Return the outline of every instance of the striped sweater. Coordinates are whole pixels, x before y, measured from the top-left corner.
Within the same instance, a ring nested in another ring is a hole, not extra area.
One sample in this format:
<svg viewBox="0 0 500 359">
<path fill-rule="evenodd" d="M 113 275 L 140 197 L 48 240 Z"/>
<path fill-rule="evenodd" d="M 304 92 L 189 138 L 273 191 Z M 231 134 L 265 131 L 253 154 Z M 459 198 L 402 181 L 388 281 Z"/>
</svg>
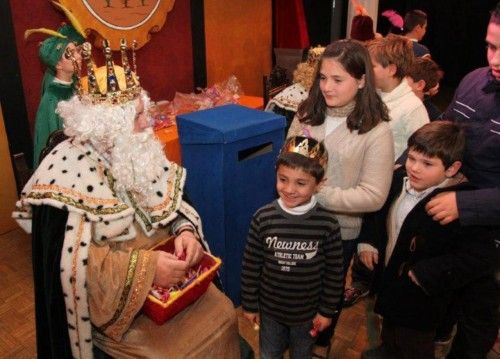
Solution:
<svg viewBox="0 0 500 359">
<path fill-rule="evenodd" d="M 244 310 L 250 312 L 260 311 L 284 324 L 296 324 L 311 320 L 318 313 L 326 317 L 332 317 L 337 309 L 343 290 L 343 263 L 341 239 L 339 225 L 332 212 L 318 204 L 305 214 L 299 215 L 292 215 L 282 210 L 278 202 L 274 201 L 258 210 L 253 217 L 244 254 L 242 272 L 242 305 Z"/>
</svg>

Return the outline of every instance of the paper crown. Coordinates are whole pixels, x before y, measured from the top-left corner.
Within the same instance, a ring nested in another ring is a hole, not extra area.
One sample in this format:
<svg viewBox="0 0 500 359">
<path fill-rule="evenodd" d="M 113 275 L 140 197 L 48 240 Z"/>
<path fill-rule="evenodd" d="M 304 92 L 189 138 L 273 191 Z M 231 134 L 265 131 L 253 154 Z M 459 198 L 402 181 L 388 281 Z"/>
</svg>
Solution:
<svg viewBox="0 0 500 359">
<path fill-rule="evenodd" d="M 296 136 L 288 139 L 284 145 L 280 153 L 296 153 L 305 157 L 313 160 L 318 162 L 322 167 L 326 166 L 328 158 L 327 152 L 324 146 L 321 142 L 316 141 L 315 139 L 301 136 Z"/>
<path fill-rule="evenodd" d="M 95 63 L 92 57 L 92 45 L 86 41 L 82 46 L 82 57 L 86 67 L 87 76 L 87 83 L 84 87 L 80 78 L 79 69 L 77 72 L 79 86 L 77 86 L 77 94 L 81 100 L 88 101 L 94 104 L 122 104 L 135 99 L 139 96 L 142 90 L 137 73 L 135 52 L 136 42 L 133 40 L 132 49 L 132 62 L 134 71 L 132 71 L 128 58 L 127 51 L 128 51 L 126 39 L 120 39 L 120 45 L 121 59 L 124 77 L 124 85 L 119 83 L 113 60 L 111 49 L 107 40 L 103 40 L 103 51 L 105 58 L 105 70 L 106 81 L 104 81 L 105 87 L 100 83 L 97 74 L 99 69 L 96 68 Z"/>
<path fill-rule="evenodd" d="M 325 49 L 325 47 L 318 46 L 316 47 L 312 47 L 308 50 L 307 63 L 311 65 L 315 66 L 316 64 L 319 60 Z"/>
</svg>

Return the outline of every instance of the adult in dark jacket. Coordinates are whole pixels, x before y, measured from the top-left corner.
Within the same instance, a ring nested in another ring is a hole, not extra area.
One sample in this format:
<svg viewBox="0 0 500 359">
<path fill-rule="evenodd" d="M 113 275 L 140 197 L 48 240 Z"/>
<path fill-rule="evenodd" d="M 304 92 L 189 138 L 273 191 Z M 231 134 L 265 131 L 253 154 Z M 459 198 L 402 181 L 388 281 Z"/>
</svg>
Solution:
<svg viewBox="0 0 500 359">
<path fill-rule="evenodd" d="M 475 225 L 488 225 L 495 239 L 500 239 L 500 92 L 500 2 L 492 12 L 486 35 L 488 67 L 479 68 L 466 75 L 457 89 L 453 99 L 442 118 L 452 120 L 464 127 L 467 141 L 462 170 L 469 180 L 478 189 L 465 192 L 446 191 L 429 202 L 427 206 L 428 213 L 438 222 L 445 224 L 458 219 L 462 226 Z M 498 323 L 491 325 L 489 319 L 497 316 L 498 298 L 498 286 L 478 282 L 475 287 L 456 300 L 459 308 L 458 322 L 459 332 L 455 339 L 449 357 L 464 357 L 464 350 L 474 357 L 481 357 L 482 353 L 489 350 L 497 337 Z M 450 316 L 436 339 L 442 340 L 450 335 L 456 316 Z M 495 254 L 498 258 L 498 248 Z M 471 241 L 477 240 L 472 236 Z"/>
</svg>

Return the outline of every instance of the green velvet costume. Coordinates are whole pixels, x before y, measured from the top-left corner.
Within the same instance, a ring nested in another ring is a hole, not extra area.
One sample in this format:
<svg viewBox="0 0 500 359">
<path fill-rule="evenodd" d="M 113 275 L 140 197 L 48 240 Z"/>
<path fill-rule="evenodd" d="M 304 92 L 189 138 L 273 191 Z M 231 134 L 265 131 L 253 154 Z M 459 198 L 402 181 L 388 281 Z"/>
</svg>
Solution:
<svg viewBox="0 0 500 359">
<path fill-rule="evenodd" d="M 41 45 L 39 51 L 39 56 L 41 60 L 47 67 L 42 83 L 40 104 L 37 112 L 35 125 L 34 138 L 33 168 L 37 169 L 40 154 L 45 146 L 49 136 L 55 130 L 62 129 L 63 125 L 62 121 L 55 112 L 55 110 L 59 101 L 71 98 L 74 92 L 74 86 L 55 82 L 56 67 L 64 53 L 67 46 L 70 42 L 77 44 L 82 44 L 84 39 L 72 26 L 65 24 L 58 29 L 58 32 L 66 38 L 53 36 L 45 40 Z"/>
<path fill-rule="evenodd" d="M 46 88 L 41 98 L 36 117 L 34 136 L 34 168 L 38 167 L 40 153 L 46 145 L 47 139 L 52 132 L 63 127 L 63 123 L 60 117 L 55 112 L 57 105 L 61 100 L 67 100 L 73 96 L 74 92 L 74 86 L 52 81 Z"/>
</svg>

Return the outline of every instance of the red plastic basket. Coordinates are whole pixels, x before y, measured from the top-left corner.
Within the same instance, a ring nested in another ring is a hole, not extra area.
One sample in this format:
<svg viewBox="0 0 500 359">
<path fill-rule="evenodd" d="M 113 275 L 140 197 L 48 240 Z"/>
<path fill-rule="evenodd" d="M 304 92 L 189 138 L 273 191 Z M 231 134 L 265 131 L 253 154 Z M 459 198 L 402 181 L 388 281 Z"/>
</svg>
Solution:
<svg viewBox="0 0 500 359">
<path fill-rule="evenodd" d="M 206 252 L 199 263 L 202 267 L 206 267 L 209 269 L 204 272 L 195 280 L 186 287 L 182 289 L 176 297 L 170 298 L 166 303 L 149 294 L 144 304 L 142 309 L 145 314 L 156 323 L 160 325 L 167 321 L 188 306 L 197 300 L 207 289 L 222 263 L 220 259 Z M 172 253 L 174 252 L 174 240 L 167 240 L 154 247 L 155 250 L 161 250 Z"/>
</svg>

